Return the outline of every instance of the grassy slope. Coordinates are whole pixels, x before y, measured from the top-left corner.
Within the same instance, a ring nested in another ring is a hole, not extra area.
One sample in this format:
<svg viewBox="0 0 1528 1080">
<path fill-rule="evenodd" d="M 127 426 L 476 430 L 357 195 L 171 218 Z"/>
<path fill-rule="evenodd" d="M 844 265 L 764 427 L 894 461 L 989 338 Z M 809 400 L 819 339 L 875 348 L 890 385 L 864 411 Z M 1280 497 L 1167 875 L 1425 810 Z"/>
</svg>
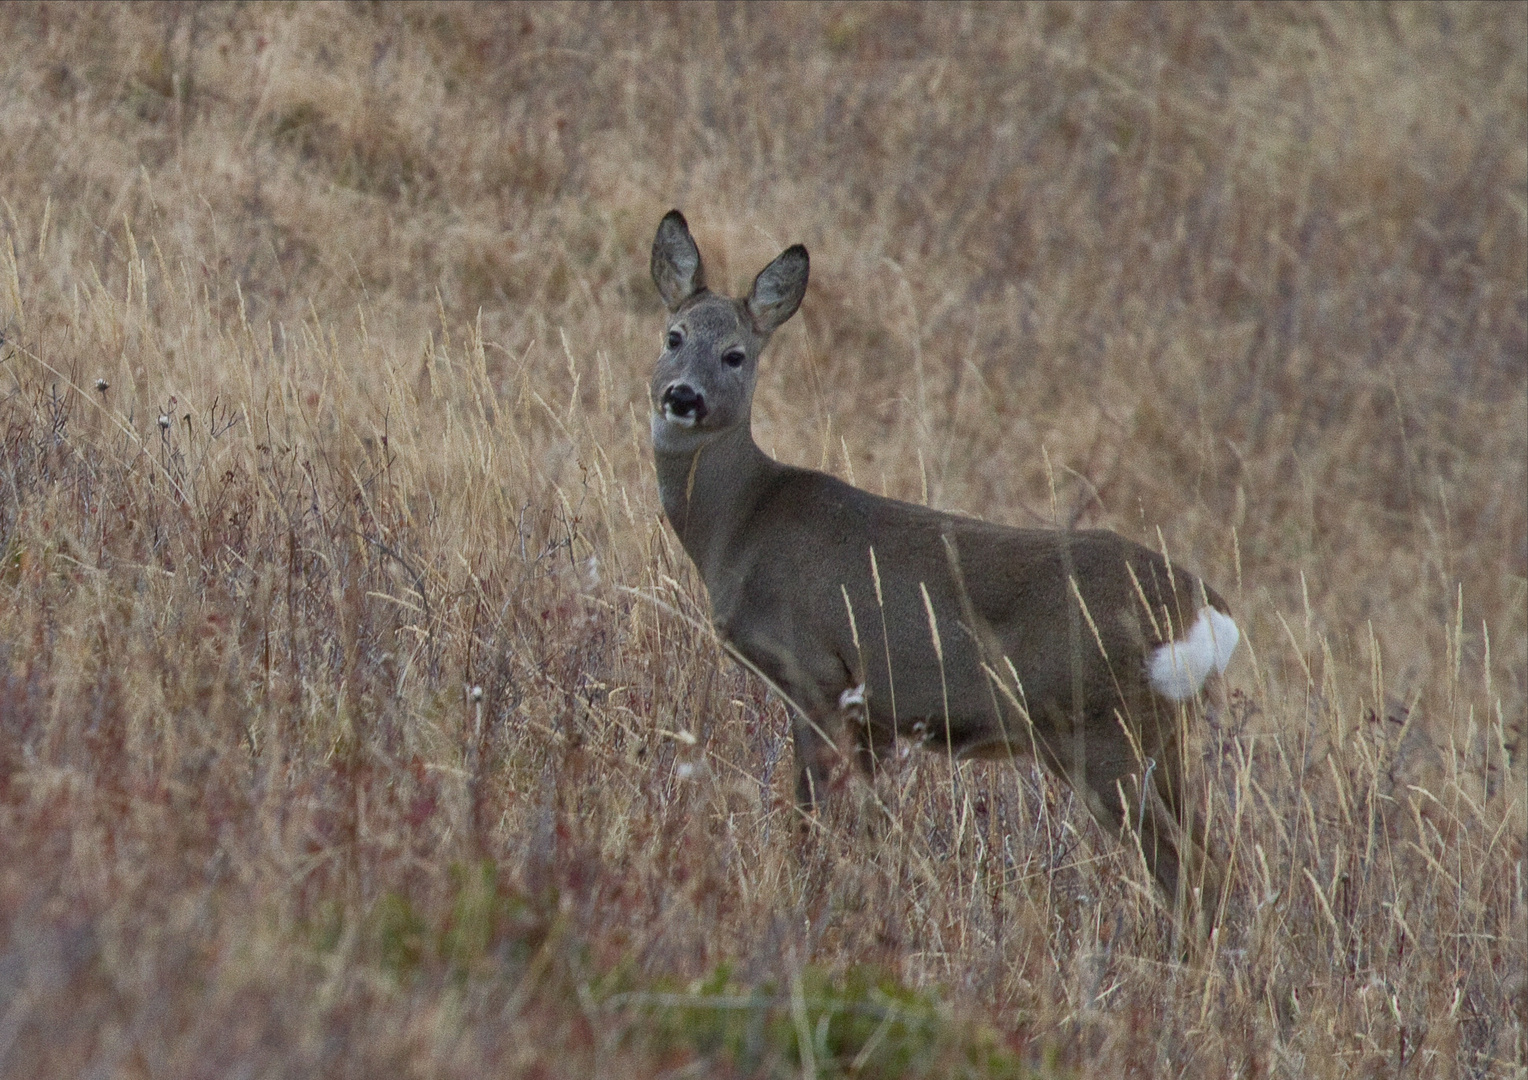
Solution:
<svg viewBox="0 0 1528 1080">
<path fill-rule="evenodd" d="M 0 16 L 0 718 L 0 1071 L 13 1076 L 664 1075 L 952 1075 L 1508 1075 L 1528 1064 L 1522 745 L 1528 696 L 1528 23 L 1520 7 L 240 7 L 6 5 Z M 931 754 L 840 798 L 816 837 L 794 839 L 784 710 L 724 659 L 703 626 L 704 595 L 659 515 L 647 452 L 644 389 L 661 315 L 644 267 L 653 227 L 671 204 L 685 208 L 719 283 L 736 288 L 789 241 L 812 248 L 813 287 L 766 360 L 754 420 L 766 448 L 889 493 L 1008 522 L 1104 525 L 1167 549 L 1223 587 L 1248 635 L 1204 750 L 1221 846 L 1235 857 L 1233 910 L 1212 957 L 1184 967 L 1139 862 L 1029 766 L 947 768 Z"/>
</svg>

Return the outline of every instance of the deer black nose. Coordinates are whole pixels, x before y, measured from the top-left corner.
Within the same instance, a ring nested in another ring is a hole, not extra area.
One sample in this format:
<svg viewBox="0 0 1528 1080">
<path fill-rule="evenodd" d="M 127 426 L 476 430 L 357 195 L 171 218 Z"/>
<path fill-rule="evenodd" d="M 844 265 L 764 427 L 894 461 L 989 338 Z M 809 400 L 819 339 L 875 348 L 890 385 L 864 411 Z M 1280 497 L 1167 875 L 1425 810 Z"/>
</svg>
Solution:
<svg viewBox="0 0 1528 1080">
<path fill-rule="evenodd" d="M 668 387 L 663 394 L 662 403 L 667 411 L 678 417 L 690 417 L 697 422 L 704 419 L 707 413 L 707 409 L 703 396 L 689 384 L 677 383 Z"/>
</svg>

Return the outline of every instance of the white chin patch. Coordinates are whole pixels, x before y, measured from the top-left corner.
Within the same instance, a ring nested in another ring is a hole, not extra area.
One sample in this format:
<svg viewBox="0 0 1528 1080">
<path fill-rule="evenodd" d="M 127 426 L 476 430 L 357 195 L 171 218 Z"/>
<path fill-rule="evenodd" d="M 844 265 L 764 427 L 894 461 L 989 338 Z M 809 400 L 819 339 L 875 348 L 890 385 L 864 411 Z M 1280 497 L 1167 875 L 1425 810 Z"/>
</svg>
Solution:
<svg viewBox="0 0 1528 1080">
<path fill-rule="evenodd" d="M 1190 699 L 1199 693 L 1210 676 L 1224 671 L 1239 642 L 1241 632 L 1232 618 L 1209 606 L 1201 609 L 1195 622 L 1183 639 L 1167 643 L 1154 650 L 1148 659 L 1148 674 L 1152 687 L 1162 696 L 1178 701 Z"/>
<path fill-rule="evenodd" d="M 706 437 L 705 429 L 699 428 L 693 416 L 675 416 L 666 409 L 653 411 L 650 418 L 651 436 L 655 451 L 663 453 L 692 453 Z"/>
</svg>

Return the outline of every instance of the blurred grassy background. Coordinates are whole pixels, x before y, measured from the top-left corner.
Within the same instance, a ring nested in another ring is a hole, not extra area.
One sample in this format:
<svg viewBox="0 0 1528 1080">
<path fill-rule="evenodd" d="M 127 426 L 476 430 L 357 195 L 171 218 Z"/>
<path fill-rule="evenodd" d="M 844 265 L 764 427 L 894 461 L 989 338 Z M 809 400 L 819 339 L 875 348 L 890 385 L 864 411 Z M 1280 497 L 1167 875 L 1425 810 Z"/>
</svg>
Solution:
<svg viewBox="0 0 1528 1080">
<path fill-rule="evenodd" d="M 0 1071 L 15 1075 L 1140 1075 L 1516 1075 L 1528 1063 L 1523 769 L 1528 653 L 1528 17 L 1519 5 L 12 5 L 0 8 L 0 447 Z M 653 228 L 670 205 L 686 211 L 717 285 L 737 289 L 787 243 L 807 243 L 814 273 L 804 308 L 766 354 L 754 418 L 762 446 L 885 493 L 1014 524 L 1103 525 L 1170 552 L 1227 594 L 1248 637 L 1203 749 L 1222 846 L 1235 859 L 1233 913 L 1208 959 L 1183 966 L 1143 870 L 1030 765 L 946 767 L 930 754 L 843 798 L 811 840 L 793 840 L 784 710 L 724 658 L 704 627 L 704 597 L 656 504 L 643 395 L 662 317 L 646 268 Z"/>
</svg>

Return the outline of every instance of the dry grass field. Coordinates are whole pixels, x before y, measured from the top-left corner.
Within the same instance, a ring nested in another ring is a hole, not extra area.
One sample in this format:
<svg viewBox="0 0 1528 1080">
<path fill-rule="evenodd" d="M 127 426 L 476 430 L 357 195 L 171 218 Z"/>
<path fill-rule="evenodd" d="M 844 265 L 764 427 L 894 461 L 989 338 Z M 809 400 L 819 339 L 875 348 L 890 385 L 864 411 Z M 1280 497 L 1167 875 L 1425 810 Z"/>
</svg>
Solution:
<svg viewBox="0 0 1528 1080">
<path fill-rule="evenodd" d="M 1520 5 L 421 5 L 0 6 L 0 884 L 0 1075 L 7 1077 L 1522 1077 L 1528 1069 L 1528 10 Z M 646 271 L 654 227 L 671 205 L 688 215 L 716 284 L 735 291 L 791 241 L 813 254 L 806 304 L 766 353 L 754 418 L 761 446 L 878 492 L 1011 524 L 1110 527 L 1198 570 L 1228 598 L 1246 635 L 1194 756 L 1230 882 L 1226 919 L 1203 949 L 1185 949 L 1139 858 L 1032 762 L 958 764 L 915 753 L 869 783 L 845 778 L 816 828 L 798 827 L 785 707 L 719 649 L 698 578 L 661 515 L 648 443 L 646 379 L 658 352 L 663 309 Z"/>
</svg>

